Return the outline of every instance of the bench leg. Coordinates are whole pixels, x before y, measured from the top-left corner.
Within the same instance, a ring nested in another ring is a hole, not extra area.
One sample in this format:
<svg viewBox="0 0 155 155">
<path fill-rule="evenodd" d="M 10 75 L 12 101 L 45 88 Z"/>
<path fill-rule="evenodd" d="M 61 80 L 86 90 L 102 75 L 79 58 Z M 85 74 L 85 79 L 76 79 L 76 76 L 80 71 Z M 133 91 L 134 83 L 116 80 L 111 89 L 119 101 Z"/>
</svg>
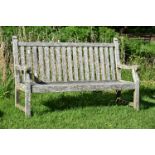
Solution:
<svg viewBox="0 0 155 155">
<path fill-rule="evenodd" d="M 121 91 L 120 90 L 116 90 L 116 103 L 118 103 L 120 101 L 121 97 Z"/>
<path fill-rule="evenodd" d="M 15 106 L 16 108 L 19 103 L 19 89 L 18 91 L 15 87 Z"/>
<path fill-rule="evenodd" d="M 27 85 L 25 91 L 25 116 L 26 116 L 30 117 L 31 115 L 31 92 L 30 85 Z"/>
<path fill-rule="evenodd" d="M 134 95 L 133 99 L 134 97 L 133 101 L 133 105 L 134 109 L 139 110 L 140 106 L 139 108 L 139 86 L 136 86 L 136 87 L 134 91 Z"/>
</svg>

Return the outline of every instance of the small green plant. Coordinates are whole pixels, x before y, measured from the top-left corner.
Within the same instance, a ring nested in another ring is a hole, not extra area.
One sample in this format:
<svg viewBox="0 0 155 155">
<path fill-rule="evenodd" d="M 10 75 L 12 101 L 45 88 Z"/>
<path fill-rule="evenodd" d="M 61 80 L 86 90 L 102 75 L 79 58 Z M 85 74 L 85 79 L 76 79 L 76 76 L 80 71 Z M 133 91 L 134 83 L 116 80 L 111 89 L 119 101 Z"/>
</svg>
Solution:
<svg viewBox="0 0 155 155">
<path fill-rule="evenodd" d="M 0 75 L 0 82 L 1 80 L 0 85 L 0 98 L 8 98 L 12 96 L 13 95 L 14 87 L 14 82 L 13 77 L 11 73 L 8 73 L 7 78 L 7 80 L 3 81 L 1 78 L 3 76 Z"/>
</svg>

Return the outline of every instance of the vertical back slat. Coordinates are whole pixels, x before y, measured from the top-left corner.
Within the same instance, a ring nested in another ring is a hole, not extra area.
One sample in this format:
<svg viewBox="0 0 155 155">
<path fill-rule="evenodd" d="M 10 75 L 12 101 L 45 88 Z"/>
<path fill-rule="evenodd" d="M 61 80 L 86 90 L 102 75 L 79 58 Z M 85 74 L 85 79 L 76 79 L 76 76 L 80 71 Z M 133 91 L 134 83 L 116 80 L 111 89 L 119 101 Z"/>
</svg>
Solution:
<svg viewBox="0 0 155 155">
<path fill-rule="evenodd" d="M 52 82 L 55 82 L 56 80 L 56 72 L 55 61 L 55 57 L 54 48 L 52 47 L 50 47 L 50 51 L 51 63 L 51 70 L 52 78 Z"/>
<path fill-rule="evenodd" d="M 46 81 L 49 82 L 50 82 L 50 72 L 49 59 L 49 48 L 47 47 L 44 48 L 45 56 L 45 66 L 46 70 L 45 68 L 46 76 Z"/>
<path fill-rule="evenodd" d="M 80 47 L 79 46 L 78 51 L 79 65 L 80 79 L 82 82 L 84 80 L 83 67 L 83 61 L 82 52 L 82 48 Z"/>
<path fill-rule="evenodd" d="M 28 46 L 26 49 L 26 61 L 27 67 L 30 67 L 31 69 L 32 63 L 31 50 L 30 46 L 29 48 Z M 28 78 L 27 76 L 26 78 Z"/>
<path fill-rule="evenodd" d="M 95 80 L 94 73 L 94 66 L 93 53 L 93 48 L 91 47 L 89 47 L 89 60 L 90 68 L 90 72 L 91 76 L 90 74 L 90 78 L 93 82 Z"/>
<path fill-rule="evenodd" d="M 78 81 L 79 77 L 78 79 L 78 71 L 77 58 L 77 54 L 76 47 L 73 47 L 73 58 L 74 72 L 74 80 L 77 81 Z"/>
<path fill-rule="evenodd" d="M 106 79 L 109 80 L 110 80 L 110 75 L 109 62 L 109 58 L 108 47 L 105 47 L 105 58 L 106 72 Z"/>
<path fill-rule="evenodd" d="M 67 69 L 66 56 L 66 48 L 64 47 L 62 47 L 62 64 L 63 78 L 64 82 L 67 82 Z"/>
<path fill-rule="evenodd" d="M 113 47 L 110 47 L 110 58 L 111 70 L 111 74 L 112 80 L 113 80 L 117 79 L 115 77 L 115 66 L 114 62 L 115 64 L 114 59 L 114 54 Z"/>
<path fill-rule="evenodd" d="M 56 52 L 56 62 L 57 74 L 58 78 L 57 76 L 58 80 L 58 81 L 62 81 L 62 77 L 61 70 L 62 72 L 61 67 L 60 54 L 60 47 L 57 47 L 55 48 Z"/>
<path fill-rule="evenodd" d="M 38 61 L 37 48 L 35 47 L 32 48 L 33 56 L 33 65 L 34 75 L 37 79 L 39 74 L 38 67 Z"/>
<path fill-rule="evenodd" d="M 45 80 L 44 71 L 44 67 L 43 54 L 43 48 L 42 47 L 38 47 L 39 55 L 39 62 L 40 74 L 40 78 L 43 82 Z"/>
<path fill-rule="evenodd" d="M 67 55 L 68 65 L 68 69 L 69 81 L 73 81 L 72 67 L 72 63 L 71 54 L 71 47 L 67 47 Z"/>
<path fill-rule="evenodd" d="M 117 76 L 117 80 L 121 80 L 121 69 L 120 69 L 116 66 L 120 65 L 120 59 L 119 46 L 118 39 L 116 38 L 114 38 L 113 43 L 114 41 L 115 49 L 115 56 L 116 68 Z"/>
<path fill-rule="evenodd" d="M 88 60 L 88 56 L 87 47 L 84 47 L 84 59 L 85 73 L 85 79 L 88 80 L 89 80 L 89 73 Z"/>
<path fill-rule="evenodd" d="M 103 47 L 100 47 L 99 50 L 100 60 L 101 74 L 102 80 L 105 80 L 105 65 L 104 67 L 105 63 L 104 58 Z"/>
<path fill-rule="evenodd" d="M 96 80 L 99 81 L 100 79 L 100 73 L 99 66 L 98 53 L 98 48 L 96 47 L 94 47 L 95 53 L 94 52 L 95 56 L 95 66 L 96 76 Z"/>
<path fill-rule="evenodd" d="M 25 59 L 24 46 L 22 46 L 20 47 L 21 61 L 21 66 L 23 66 L 24 68 L 25 64 Z M 25 78 L 24 73 L 22 77 L 23 83 L 25 80 Z"/>
</svg>

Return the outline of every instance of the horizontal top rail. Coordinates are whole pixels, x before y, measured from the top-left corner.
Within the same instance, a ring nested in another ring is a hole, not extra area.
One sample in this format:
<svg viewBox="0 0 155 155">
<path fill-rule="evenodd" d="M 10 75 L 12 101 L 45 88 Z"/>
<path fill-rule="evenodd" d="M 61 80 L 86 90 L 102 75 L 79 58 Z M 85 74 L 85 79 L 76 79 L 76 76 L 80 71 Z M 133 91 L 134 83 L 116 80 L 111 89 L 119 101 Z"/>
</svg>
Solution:
<svg viewBox="0 0 155 155">
<path fill-rule="evenodd" d="M 64 42 L 66 43 L 61 42 L 57 43 L 53 42 L 18 42 L 18 46 L 46 46 L 47 48 L 47 46 L 51 47 L 49 46 L 54 47 L 86 47 L 84 46 L 89 47 L 108 47 L 106 46 L 110 47 L 114 47 L 114 43 L 71 43 L 67 42 L 69 43 Z"/>
</svg>

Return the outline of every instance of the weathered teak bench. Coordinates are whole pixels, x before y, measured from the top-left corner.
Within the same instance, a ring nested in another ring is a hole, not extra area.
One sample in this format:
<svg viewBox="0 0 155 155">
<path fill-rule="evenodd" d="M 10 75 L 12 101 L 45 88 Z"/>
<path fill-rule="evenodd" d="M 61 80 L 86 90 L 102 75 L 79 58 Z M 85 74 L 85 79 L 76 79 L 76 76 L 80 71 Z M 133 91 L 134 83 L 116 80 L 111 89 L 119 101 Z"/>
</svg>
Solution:
<svg viewBox="0 0 155 155">
<path fill-rule="evenodd" d="M 119 43 L 116 37 L 112 43 L 64 43 L 42 42 L 21 42 L 16 39 L 18 38 L 14 36 L 13 39 L 14 70 L 15 74 L 15 106 L 24 111 L 27 116 L 31 116 L 31 93 L 61 92 L 74 91 L 97 91 L 109 89 L 114 89 L 117 93 L 116 92 L 117 97 L 120 96 L 121 90 L 134 90 L 133 107 L 138 110 L 139 108 L 139 78 L 137 72 L 138 66 L 132 66 L 122 65 L 120 62 L 119 47 Z M 132 69 L 133 82 L 121 80 L 121 69 Z M 19 90 L 24 91 L 25 93 L 25 108 L 19 104 Z"/>
</svg>

